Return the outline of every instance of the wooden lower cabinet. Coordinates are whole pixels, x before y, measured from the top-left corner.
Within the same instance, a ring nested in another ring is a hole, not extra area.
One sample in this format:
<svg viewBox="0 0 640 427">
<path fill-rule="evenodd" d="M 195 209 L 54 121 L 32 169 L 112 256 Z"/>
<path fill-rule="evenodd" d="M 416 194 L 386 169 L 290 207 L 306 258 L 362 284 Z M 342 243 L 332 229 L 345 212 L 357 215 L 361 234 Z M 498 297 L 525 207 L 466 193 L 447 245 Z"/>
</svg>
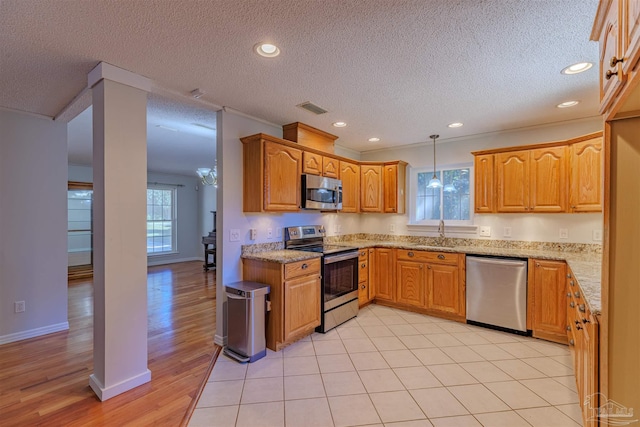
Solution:
<svg viewBox="0 0 640 427">
<path fill-rule="evenodd" d="M 534 337 L 566 344 L 567 340 L 566 330 L 567 318 L 565 291 L 565 279 L 567 267 L 565 261 L 557 261 L 534 259 L 529 259 L 529 285 L 531 289 L 533 310 L 532 321 L 532 331 Z"/>
<path fill-rule="evenodd" d="M 580 288 L 571 271 L 569 270 L 566 283 L 567 337 L 573 358 L 576 383 L 580 406 L 582 411 L 583 423 L 585 427 L 597 427 L 597 408 L 602 402 L 598 401 L 599 393 L 599 325 L 598 321 L 586 305 Z"/>
<path fill-rule="evenodd" d="M 373 293 L 370 284 L 369 276 L 370 268 L 370 258 L 373 258 L 374 249 L 359 249 L 359 258 L 358 263 L 359 267 L 358 276 L 359 280 L 358 287 L 358 294 L 359 306 L 361 307 L 371 302 L 373 298 Z"/>
<path fill-rule="evenodd" d="M 370 252 L 370 281 L 375 297 L 376 301 L 384 301 L 395 302 L 395 270 L 396 264 L 395 249 L 385 248 L 375 248 L 373 254 L 373 260 Z"/>
<path fill-rule="evenodd" d="M 297 340 L 312 333 L 320 324 L 321 306 L 320 302 L 321 288 L 321 262 L 319 257 L 311 259 L 286 264 L 250 259 L 243 259 L 243 279 L 268 284 L 272 288 L 268 298 L 271 304 L 271 310 L 267 312 L 266 329 L 266 344 L 269 349 L 277 351 Z"/>
<path fill-rule="evenodd" d="M 465 276 L 464 272 L 465 256 L 461 254 L 405 250 L 397 249 L 396 279 L 396 302 L 401 306 L 414 307 L 425 313 L 432 314 L 443 317 L 464 321 L 466 309 L 465 296 Z"/>
</svg>

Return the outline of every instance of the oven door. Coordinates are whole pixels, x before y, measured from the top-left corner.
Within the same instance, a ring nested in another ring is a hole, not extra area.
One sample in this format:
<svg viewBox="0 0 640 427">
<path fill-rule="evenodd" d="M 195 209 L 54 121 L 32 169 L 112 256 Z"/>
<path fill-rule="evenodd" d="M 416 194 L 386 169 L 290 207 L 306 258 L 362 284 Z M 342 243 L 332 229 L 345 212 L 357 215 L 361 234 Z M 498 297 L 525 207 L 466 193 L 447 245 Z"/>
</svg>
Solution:
<svg viewBox="0 0 640 427">
<path fill-rule="evenodd" d="M 340 305 L 357 298 L 358 288 L 358 251 L 324 256 L 322 287 L 323 291 L 324 312 Z"/>
</svg>

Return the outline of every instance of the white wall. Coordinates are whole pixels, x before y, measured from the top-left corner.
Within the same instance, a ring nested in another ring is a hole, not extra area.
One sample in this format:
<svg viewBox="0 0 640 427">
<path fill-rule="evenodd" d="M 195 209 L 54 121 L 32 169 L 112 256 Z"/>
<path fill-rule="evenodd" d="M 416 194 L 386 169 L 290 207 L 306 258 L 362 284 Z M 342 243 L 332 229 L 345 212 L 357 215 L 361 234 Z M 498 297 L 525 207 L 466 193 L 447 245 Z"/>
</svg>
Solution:
<svg viewBox="0 0 640 427">
<path fill-rule="evenodd" d="M 211 211 L 217 211 L 217 190 L 215 186 L 203 185 L 199 182 L 198 187 L 198 215 L 199 229 L 202 236 L 207 236 L 209 232 L 213 231 L 213 215 Z"/>
<path fill-rule="evenodd" d="M 200 212 L 200 193 L 203 189 L 196 175 L 192 176 L 175 175 L 152 172 L 148 172 L 147 179 L 150 183 L 155 182 L 183 186 L 177 187 L 177 254 L 147 256 L 147 265 L 154 265 L 193 260 L 202 260 L 204 256 L 203 247 L 201 243 L 202 232 L 199 220 Z M 70 181 L 93 182 L 93 175 L 92 168 L 88 166 L 68 165 L 68 175 Z"/>
<path fill-rule="evenodd" d="M 592 238 L 593 230 L 602 230 L 602 214 L 475 214 L 473 223 L 477 225 L 491 227 L 491 239 L 504 239 L 504 227 L 511 227 L 512 235 L 510 239 L 515 240 L 563 242 L 568 243 L 597 243 Z M 441 142 L 436 145 L 437 167 L 473 162 L 472 151 L 563 140 L 602 130 L 602 119 L 597 117 L 512 131 L 500 132 Z M 430 143 L 362 153 L 361 160 L 368 161 L 401 160 L 407 161 L 413 168 L 432 167 L 433 157 L 433 149 Z M 360 232 L 367 233 L 412 234 L 424 234 L 410 231 L 407 227 L 409 215 L 393 215 L 363 214 L 361 220 Z M 559 228 L 568 228 L 569 239 L 559 239 Z M 470 235 L 456 235 L 451 237 L 479 238 L 478 234 Z M 390 232 L 390 224 L 395 225 L 395 232 Z M 424 235 L 437 235 L 433 231 Z M 406 192 L 410 195 L 410 187 Z M 409 176 L 407 180 L 409 186 Z"/>
<path fill-rule="evenodd" d="M 0 344 L 69 328 L 67 318 L 67 204 L 66 200 L 67 184 L 67 139 L 66 124 L 7 110 L 0 111 Z M 26 311 L 22 313 L 14 313 L 14 301 L 25 301 Z"/>
</svg>

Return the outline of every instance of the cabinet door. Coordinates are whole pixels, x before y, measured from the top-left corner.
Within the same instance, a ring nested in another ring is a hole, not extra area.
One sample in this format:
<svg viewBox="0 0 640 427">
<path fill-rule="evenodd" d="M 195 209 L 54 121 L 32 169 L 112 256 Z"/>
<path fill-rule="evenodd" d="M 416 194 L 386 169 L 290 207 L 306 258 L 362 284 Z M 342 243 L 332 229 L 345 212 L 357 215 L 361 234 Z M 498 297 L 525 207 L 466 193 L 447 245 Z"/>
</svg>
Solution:
<svg viewBox="0 0 640 427">
<path fill-rule="evenodd" d="M 350 213 L 359 213 L 360 191 L 360 166 L 351 162 L 340 161 L 340 177 L 343 187 L 343 208 L 341 212 Z"/>
<path fill-rule="evenodd" d="M 624 0 L 622 3 L 623 41 L 624 60 L 623 67 L 623 72 L 628 75 L 634 66 L 640 59 L 640 1 L 636 0 Z"/>
<path fill-rule="evenodd" d="M 617 64 L 612 67 L 611 62 L 612 58 L 621 58 L 621 43 L 619 29 L 619 0 L 612 0 L 606 15 L 604 26 L 600 35 L 599 43 L 600 53 L 599 59 L 600 75 L 600 98 L 601 104 L 600 113 L 603 113 L 611 104 L 624 81 L 624 73 L 623 75 L 621 64 Z"/>
<path fill-rule="evenodd" d="M 360 208 L 361 212 L 383 212 L 383 197 L 382 174 L 382 165 L 361 165 L 361 197 Z"/>
<path fill-rule="evenodd" d="M 322 175 L 323 167 L 323 156 L 311 152 L 303 151 L 303 168 L 302 172 L 306 174 L 318 175 Z"/>
<path fill-rule="evenodd" d="M 533 336 L 539 338 L 565 343 L 567 338 L 566 331 L 567 322 L 565 277 L 566 273 L 566 262 L 559 261 L 533 260 L 534 269 L 533 278 L 533 311 Z"/>
<path fill-rule="evenodd" d="M 397 296 L 396 301 L 402 303 L 422 308 L 425 307 L 426 288 L 425 269 L 425 264 L 420 262 L 398 261 L 396 265 L 397 271 L 396 294 Z"/>
<path fill-rule="evenodd" d="M 461 307 L 459 277 L 459 270 L 457 265 L 433 264 L 427 264 L 427 308 L 451 314 L 460 314 Z"/>
<path fill-rule="evenodd" d="M 602 153 L 602 137 L 600 137 L 571 145 L 571 151 L 570 208 L 572 212 L 598 212 L 602 211 L 603 170 Z"/>
<path fill-rule="evenodd" d="M 285 282 L 284 305 L 284 342 L 298 335 L 311 330 L 320 325 L 320 313 L 321 309 L 320 302 L 321 289 L 319 276 L 315 274 L 290 280 Z"/>
<path fill-rule="evenodd" d="M 480 213 L 490 213 L 495 211 L 494 200 L 494 154 L 489 154 L 487 155 L 479 155 L 474 157 L 475 183 L 474 181 L 475 190 L 474 194 L 475 202 L 475 212 Z"/>
<path fill-rule="evenodd" d="M 395 301 L 395 258 L 393 249 L 385 248 L 375 248 L 375 263 L 373 272 L 373 276 L 371 279 L 375 292 L 376 299 L 391 301 Z"/>
<path fill-rule="evenodd" d="M 358 296 L 359 304 L 362 305 L 370 301 L 369 294 L 369 264 L 368 249 L 361 249 L 359 252 L 359 256 L 358 263 L 359 267 L 358 276 Z"/>
<path fill-rule="evenodd" d="M 551 213 L 554 212 L 566 212 L 569 188 L 568 183 L 567 154 L 567 146 L 554 147 L 535 149 L 530 151 L 530 173 L 529 210 L 535 212 Z"/>
<path fill-rule="evenodd" d="M 496 179 L 497 191 L 497 212 L 527 212 L 529 209 L 529 151 L 518 151 L 495 154 Z"/>
<path fill-rule="evenodd" d="M 301 188 L 300 177 L 302 169 L 302 151 L 267 141 L 264 146 L 264 211 L 298 211 L 300 206 Z"/>
<path fill-rule="evenodd" d="M 323 171 L 322 175 L 326 177 L 335 178 L 339 178 L 339 168 L 340 160 L 329 157 L 324 156 L 322 162 L 323 167 Z"/>
</svg>

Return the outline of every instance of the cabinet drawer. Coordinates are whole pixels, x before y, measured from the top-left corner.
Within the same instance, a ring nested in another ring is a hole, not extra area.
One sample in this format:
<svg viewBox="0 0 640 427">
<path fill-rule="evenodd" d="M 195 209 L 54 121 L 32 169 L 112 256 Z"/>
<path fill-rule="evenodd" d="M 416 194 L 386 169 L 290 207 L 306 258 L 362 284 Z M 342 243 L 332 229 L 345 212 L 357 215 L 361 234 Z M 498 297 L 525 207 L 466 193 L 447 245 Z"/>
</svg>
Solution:
<svg viewBox="0 0 640 427">
<path fill-rule="evenodd" d="M 364 260 L 366 261 L 359 260 L 358 265 L 359 266 L 358 275 L 359 283 L 365 282 L 368 280 L 369 272 L 369 265 L 368 261 Z"/>
<path fill-rule="evenodd" d="M 320 262 L 320 258 L 311 259 L 287 264 L 286 263 L 284 274 L 286 280 L 297 277 L 311 274 L 315 273 L 319 274 L 321 265 Z"/>
<path fill-rule="evenodd" d="M 459 254 L 454 253 L 419 251 L 399 249 L 397 251 L 397 260 L 415 261 L 418 262 L 422 261 L 427 262 L 435 262 L 445 264 L 457 264 L 459 260 Z"/>
</svg>

